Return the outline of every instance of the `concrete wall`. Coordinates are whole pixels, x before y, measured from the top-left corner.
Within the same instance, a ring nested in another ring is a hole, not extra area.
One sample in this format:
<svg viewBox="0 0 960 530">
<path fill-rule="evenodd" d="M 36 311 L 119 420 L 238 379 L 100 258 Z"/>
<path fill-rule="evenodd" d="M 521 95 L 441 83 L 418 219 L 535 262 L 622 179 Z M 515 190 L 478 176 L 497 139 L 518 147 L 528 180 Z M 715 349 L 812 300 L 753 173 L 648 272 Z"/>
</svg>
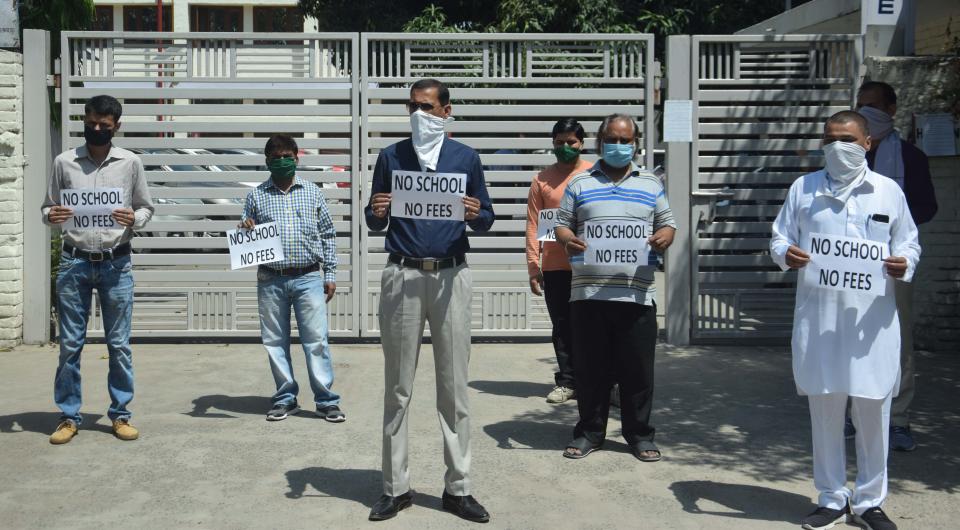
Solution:
<svg viewBox="0 0 960 530">
<path fill-rule="evenodd" d="M 960 3 L 956 0 L 920 0 L 918 4 L 915 32 L 915 53 L 919 55 L 941 54 L 946 53 L 952 39 L 960 37 Z"/>
<path fill-rule="evenodd" d="M 915 309 L 915 324 L 914 328 L 915 348 L 919 350 L 960 352 L 960 246 L 960 157 L 936 157 L 930 159 L 931 172 L 933 176 L 939 208 L 935 220 L 920 226 L 922 252 L 921 261 L 915 279 L 914 305 Z"/>
<path fill-rule="evenodd" d="M 0 348 L 8 348 L 20 343 L 22 335 L 23 303 L 23 209 L 23 150 L 22 127 L 23 120 L 22 105 L 22 55 L 0 49 Z"/>
<path fill-rule="evenodd" d="M 939 207 L 935 220 L 920 226 L 922 254 L 916 277 L 914 298 L 915 316 L 914 336 L 916 350 L 960 352 L 960 244 L 960 157 L 934 157 L 929 160 Z M 903 134 L 911 129 L 912 113 L 947 112 L 952 102 L 939 98 L 946 88 L 960 83 L 960 58 L 908 57 L 881 58 L 867 58 L 865 65 L 868 79 L 884 81 L 894 86 L 898 94 L 897 127 Z"/>
<path fill-rule="evenodd" d="M 896 117 L 896 126 L 902 136 L 907 137 L 912 128 L 912 115 L 917 114 L 941 112 L 949 112 L 957 103 L 942 99 L 942 95 L 949 89 L 960 84 L 960 57 L 868 57 L 865 61 L 866 72 L 865 79 L 888 82 L 896 89 L 898 97 L 898 113 Z"/>
</svg>

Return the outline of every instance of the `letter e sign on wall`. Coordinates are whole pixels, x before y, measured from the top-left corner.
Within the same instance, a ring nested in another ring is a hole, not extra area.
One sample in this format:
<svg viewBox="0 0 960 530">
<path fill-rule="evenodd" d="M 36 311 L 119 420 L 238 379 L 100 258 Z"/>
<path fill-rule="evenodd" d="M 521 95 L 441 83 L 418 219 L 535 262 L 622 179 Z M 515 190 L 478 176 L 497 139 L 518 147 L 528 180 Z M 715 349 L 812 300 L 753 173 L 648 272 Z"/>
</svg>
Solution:
<svg viewBox="0 0 960 530">
<path fill-rule="evenodd" d="M 883 26 L 896 25 L 900 16 L 903 6 L 904 0 L 867 0 L 863 2 L 863 26 L 876 25 Z"/>
</svg>

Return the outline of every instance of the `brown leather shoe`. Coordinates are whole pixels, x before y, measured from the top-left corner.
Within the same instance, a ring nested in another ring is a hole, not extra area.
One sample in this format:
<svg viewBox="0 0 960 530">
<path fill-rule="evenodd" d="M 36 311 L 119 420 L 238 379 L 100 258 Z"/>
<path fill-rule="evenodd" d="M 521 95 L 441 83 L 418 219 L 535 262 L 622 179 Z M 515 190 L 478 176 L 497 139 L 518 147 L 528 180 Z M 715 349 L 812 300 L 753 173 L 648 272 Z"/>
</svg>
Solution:
<svg viewBox="0 0 960 530">
<path fill-rule="evenodd" d="M 114 435 L 121 440 L 130 441 L 138 439 L 139 434 L 138 430 L 129 424 L 126 418 L 114 420 L 112 428 Z"/>
<path fill-rule="evenodd" d="M 49 441 L 51 444 L 58 445 L 65 444 L 72 440 L 72 438 L 78 434 L 78 427 L 72 420 L 64 420 L 59 424 L 54 433 L 51 434 Z"/>
</svg>

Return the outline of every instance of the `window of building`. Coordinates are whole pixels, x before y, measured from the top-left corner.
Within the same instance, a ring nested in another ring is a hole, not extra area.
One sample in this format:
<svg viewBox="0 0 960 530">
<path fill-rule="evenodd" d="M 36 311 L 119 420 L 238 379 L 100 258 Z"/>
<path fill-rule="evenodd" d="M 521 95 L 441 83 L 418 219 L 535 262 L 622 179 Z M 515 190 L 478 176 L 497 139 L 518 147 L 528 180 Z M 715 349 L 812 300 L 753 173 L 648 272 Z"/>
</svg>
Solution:
<svg viewBox="0 0 960 530">
<path fill-rule="evenodd" d="M 243 8 L 239 6 L 219 7 L 221 6 L 190 6 L 190 31 L 203 32 L 239 32 L 243 31 Z"/>
<path fill-rule="evenodd" d="M 123 6 L 123 27 L 124 31 L 156 31 L 157 27 L 157 10 L 155 6 Z M 162 6 L 162 29 L 166 32 L 172 31 L 173 23 L 172 10 L 172 6 Z"/>
<path fill-rule="evenodd" d="M 254 32 L 303 32 L 304 26 L 304 17 L 299 8 L 295 7 L 254 7 Z"/>
<path fill-rule="evenodd" d="M 95 18 L 91 29 L 95 31 L 114 31 L 114 17 L 113 15 L 114 11 L 113 6 L 97 6 L 95 9 Z"/>
</svg>

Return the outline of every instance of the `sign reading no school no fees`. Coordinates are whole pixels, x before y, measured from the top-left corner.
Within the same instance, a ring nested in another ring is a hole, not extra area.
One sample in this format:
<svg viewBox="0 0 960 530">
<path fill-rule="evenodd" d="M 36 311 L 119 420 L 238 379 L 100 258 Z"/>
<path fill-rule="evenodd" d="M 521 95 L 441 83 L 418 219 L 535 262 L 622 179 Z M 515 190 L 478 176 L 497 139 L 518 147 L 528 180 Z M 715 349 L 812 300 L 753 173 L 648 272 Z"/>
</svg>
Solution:
<svg viewBox="0 0 960 530">
<path fill-rule="evenodd" d="M 112 217 L 113 210 L 123 208 L 124 193 L 122 188 L 85 188 L 81 189 L 61 189 L 61 206 L 69 208 L 73 211 L 73 216 L 64 223 L 63 230 L 74 230 L 117 229 L 123 228 Z"/>
<path fill-rule="evenodd" d="M 393 170 L 392 175 L 392 192 L 391 216 L 418 219 L 460 221 L 464 220 L 465 211 L 463 200 L 466 194 L 466 174 L 417 172 L 398 170 Z"/>
<path fill-rule="evenodd" d="M 284 260 L 284 255 L 277 222 L 271 222 L 256 226 L 252 229 L 235 229 L 227 232 L 227 236 L 232 270 L 251 266 L 271 263 Z"/>
<path fill-rule="evenodd" d="M 537 241 L 556 241 L 555 231 L 557 224 L 557 219 L 558 209 L 554 208 L 555 209 L 543 209 L 539 211 L 537 229 Z"/>
<path fill-rule="evenodd" d="M 853 292 L 858 292 L 877 296 L 885 294 L 887 281 L 883 266 L 883 259 L 888 256 L 887 245 L 883 242 L 811 232 L 807 246 L 804 250 L 810 254 L 811 260 L 808 266 L 809 270 L 803 275 L 803 285 L 807 287 Z"/>
<path fill-rule="evenodd" d="M 587 246 L 584 256 L 584 263 L 588 265 L 611 266 L 647 266 L 650 247 L 647 238 L 651 235 L 652 227 L 648 222 L 623 220 L 610 220 L 606 221 L 586 222 L 584 226 L 584 238 Z"/>
</svg>

